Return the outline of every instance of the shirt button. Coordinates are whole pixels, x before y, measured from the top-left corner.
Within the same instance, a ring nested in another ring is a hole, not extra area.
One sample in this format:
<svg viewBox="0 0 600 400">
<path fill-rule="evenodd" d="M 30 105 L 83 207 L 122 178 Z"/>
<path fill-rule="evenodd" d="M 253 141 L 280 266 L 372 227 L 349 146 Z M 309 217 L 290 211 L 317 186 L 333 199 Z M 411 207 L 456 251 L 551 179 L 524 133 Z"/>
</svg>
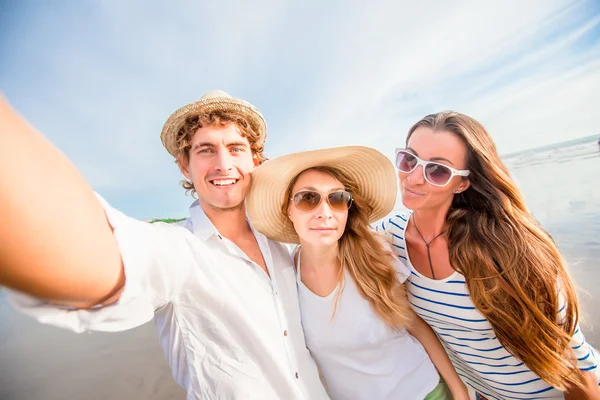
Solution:
<svg viewBox="0 0 600 400">
<path fill-rule="evenodd" d="M 295 374 L 295 378 L 298 379 L 299 377 L 299 375 L 297 371 Z"/>
<path fill-rule="evenodd" d="M 287 330 L 284 330 L 283 334 L 285 335 L 283 336 L 288 336 L 288 334 Z"/>
</svg>

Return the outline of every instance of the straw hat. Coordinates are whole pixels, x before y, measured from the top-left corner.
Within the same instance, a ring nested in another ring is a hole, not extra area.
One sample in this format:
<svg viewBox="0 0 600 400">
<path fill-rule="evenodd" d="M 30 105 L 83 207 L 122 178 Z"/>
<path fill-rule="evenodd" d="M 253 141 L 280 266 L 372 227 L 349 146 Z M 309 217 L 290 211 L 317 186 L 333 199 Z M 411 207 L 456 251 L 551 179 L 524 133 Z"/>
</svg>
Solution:
<svg viewBox="0 0 600 400">
<path fill-rule="evenodd" d="M 266 138 L 267 130 L 265 119 L 259 110 L 254 106 L 245 100 L 233 98 L 225 92 L 220 90 L 214 90 L 203 95 L 201 99 L 186 105 L 177 110 L 168 118 L 163 127 L 161 134 L 161 140 L 164 146 L 173 157 L 177 157 L 177 148 L 176 141 L 178 132 L 185 123 L 186 118 L 195 116 L 204 113 L 216 111 L 236 112 L 241 114 L 247 119 L 253 130 L 260 135 L 260 140 L 263 144 Z"/>
<path fill-rule="evenodd" d="M 397 193 L 396 171 L 391 161 L 378 151 L 372 148 L 360 146 L 347 146 L 294 153 L 272 159 L 255 168 L 252 174 L 252 188 L 246 202 L 248 216 L 255 229 L 274 240 L 285 243 L 300 243 L 291 221 L 281 209 L 288 194 L 286 192 L 291 181 L 300 173 L 309 168 L 319 166 L 327 166 L 336 168 L 354 180 L 361 197 L 374 208 L 368 222 L 377 221 L 391 212 L 395 204 Z"/>
</svg>

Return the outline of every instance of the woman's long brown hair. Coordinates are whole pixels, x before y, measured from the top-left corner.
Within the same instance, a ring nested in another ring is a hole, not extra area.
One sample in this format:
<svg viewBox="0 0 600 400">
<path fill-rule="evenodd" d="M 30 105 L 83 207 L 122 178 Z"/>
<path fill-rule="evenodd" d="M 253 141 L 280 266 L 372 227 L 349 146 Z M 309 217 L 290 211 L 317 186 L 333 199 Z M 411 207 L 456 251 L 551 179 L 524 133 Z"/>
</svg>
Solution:
<svg viewBox="0 0 600 400">
<path fill-rule="evenodd" d="M 376 315 L 393 329 L 398 330 L 407 326 L 412 319 L 413 313 L 408 302 L 404 286 L 399 282 L 395 266 L 396 258 L 390 251 L 382 247 L 384 240 L 370 229 L 368 217 L 373 209 L 363 198 L 354 181 L 339 170 L 328 166 L 318 166 L 309 169 L 328 173 L 340 182 L 346 190 L 353 195 L 353 203 L 349 210 L 348 218 L 345 230 L 338 243 L 338 256 L 341 262 L 342 270 L 347 270 L 355 283 L 359 292 L 369 303 Z M 292 181 L 288 187 L 288 199 L 293 196 L 292 190 L 298 178 L 303 173 L 299 173 Z M 287 216 L 289 200 L 282 205 L 282 212 Z M 343 283 L 344 274 L 340 273 L 340 283 Z M 341 291 L 338 291 L 334 304 L 337 304 L 337 300 Z"/>
<path fill-rule="evenodd" d="M 563 390 L 572 385 L 583 387 L 583 374 L 576 366 L 577 361 L 570 343 L 579 318 L 579 306 L 575 288 L 567 271 L 566 264 L 551 236 L 544 230 L 527 209 L 521 194 L 497 152 L 492 138 L 481 124 L 468 116 L 452 112 L 444 112 L 426 116 L 409 130 L 407 142 L 417 127 L 424 126 L 437 131 L 451 132 L 463 139 L 467 146 L 467 168 L 471 171 L 469 188 L 454 198 L 446 219 L 450 262 L 454 269 L 464 275 L 471 298 L 475 306 L 491 324 L 500 343 L 542 379 L 558 389 Z"/>
</svg>

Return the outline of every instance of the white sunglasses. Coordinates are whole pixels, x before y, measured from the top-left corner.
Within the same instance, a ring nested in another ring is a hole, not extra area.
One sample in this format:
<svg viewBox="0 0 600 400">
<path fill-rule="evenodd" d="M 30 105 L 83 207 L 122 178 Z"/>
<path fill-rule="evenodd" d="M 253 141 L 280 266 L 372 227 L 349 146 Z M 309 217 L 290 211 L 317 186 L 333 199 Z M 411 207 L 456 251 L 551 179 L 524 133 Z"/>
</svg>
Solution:
<svg viewBox="0 0 600 400">
<path fill-rule="evenodd" d="M 470 172 L 469 170 L 458 170 L 444 164 L 432 161 L 427 161 L 422 159 L 405 149 L 396 149 L 396 166 L 402 173 L 410 173 L 415 170 L 418 166 L 422 166 L 423 174 L 426 181 L 435 186 L 443 187 L 447 185 L 454 176 L 469 176 Z"/>
</svg>

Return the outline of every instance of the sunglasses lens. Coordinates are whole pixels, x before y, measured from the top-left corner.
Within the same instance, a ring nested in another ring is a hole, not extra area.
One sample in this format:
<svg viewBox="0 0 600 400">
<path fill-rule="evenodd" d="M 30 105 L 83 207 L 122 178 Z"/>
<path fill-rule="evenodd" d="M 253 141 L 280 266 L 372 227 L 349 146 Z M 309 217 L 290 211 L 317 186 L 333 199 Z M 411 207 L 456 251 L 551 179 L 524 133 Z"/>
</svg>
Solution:
<svg viewBox="0 0 600 400">
<path fill-rule="evenodd" d="M 417 158 L 413 155 L 407 152 L 401 151 L 397 153 L 396 161 L 396 165 L 399 170 L 407 173 L 412 171 L 417 165 Z"/>
<path fill-rule="evenodd" d="M 328 194 L 328 198 L 329 204 L 332 209 L 336 211 L 343 211 L 348 210 L 350 206 L 352 201 L 352 197 L 350 193 L 345 191 L 339 191 Z"/>
<path fill-rule="evenodd" d="M 428 164 L 425 169 L 425 174 L 428 180 L 432 183 L 436 185 L 444 185 L 448 183 L 451 178 L 452 174 L 450 169 L 441 165 L 437 164 Z"/>
<path fill-rule="evenodd" d="M 310 191 L 304 191 L 296 194 L 293 199 L 296 208 L 302 211 L 309 211 L 315 208 L 319 205 L 321 200 L 321 196 L 318 192 Z"/>
</svg>

